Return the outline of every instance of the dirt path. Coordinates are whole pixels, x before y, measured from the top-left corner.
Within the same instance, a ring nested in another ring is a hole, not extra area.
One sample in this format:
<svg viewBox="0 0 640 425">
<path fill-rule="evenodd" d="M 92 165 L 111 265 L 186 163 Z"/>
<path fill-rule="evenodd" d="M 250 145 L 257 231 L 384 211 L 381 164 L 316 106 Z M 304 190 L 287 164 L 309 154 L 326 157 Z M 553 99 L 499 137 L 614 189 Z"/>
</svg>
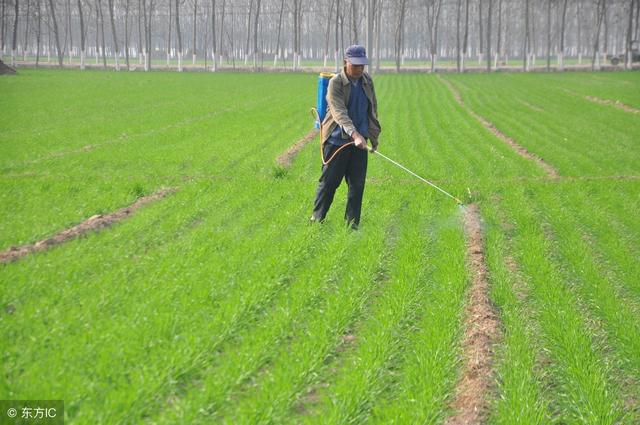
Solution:
<svg viewBox="0 0 640 425">
<path fill-rule="evenodd" d="M 18 247 L 12 247 L 6 250 L 0 252 L 0 263 L 7 263 L 18 259 L 31 253 L 42 251 L 88 232 L 98 230 L 107 227 L 128 217 L 138 209 L 144 205 L 158 200 L 163 198 L 177 189 L 163 189 L 151 195 L 139 198 L 136 202 L 113 213 L 105 215 L 95 215 L 73 227 L 62 231 L 53 236 L 35 243 Z"/>
<path fill-rule="evenodd" d="M 318 135 L 319 131 L 318 129 L 314 129 L 304 137 L 295 143 L 276 159 L 277 163 L 281 166 L 287 168 L 291 166 L 293 160 L 303 147 L 314 139 Z"/>
<path fill-rule="evenodd" d="M 529 160 L 536 162 L 548 175 L 550 177 L 555 179 L 559 177 L 558 171 L 541 157 L 535 154 L 530 152 L 511 138 L 503 133 L 490 122 L 476 113 L 464 103 L 459 92 L 450 82 L 438 75 L 438 79 L 449 88 L 455 99 L 463 108 L 486 128 L 494 134 L 494 135 L 507 144 L 519 155 Z"/>
<path fill-rule="evenodd" d="M 585 96 L 585 99 L 592 102 L 605 105 L 610 105 L 627 112 L 633 113 L 637 114 L 640 113 L 640 109 L 635 108 L 616 100 L 602 99 L 597 97 L 591 96 Z"/>
<path fill-rule="evenodd" d="M 493 377 L 493 347 L 500 337 L 500 329 L 498 316 L 489 298 L 489 286 L 487 265 L 485 264 L 484 243 L 481 218 L 476 204 L 466 206 L 464 216 L 464 226 L 467 244 L 467 257 L 472 279 L 465 311 L 464 327 L 465 331 L 462 345 L 464 362 L 462 373 L 455 390 L 455 397 L 450 406 L 454 410 L 455 414 L 447 419 L 446 424 L 479 424 L 485 422 L 488 405 L 488 395 Z"/>
</svg>

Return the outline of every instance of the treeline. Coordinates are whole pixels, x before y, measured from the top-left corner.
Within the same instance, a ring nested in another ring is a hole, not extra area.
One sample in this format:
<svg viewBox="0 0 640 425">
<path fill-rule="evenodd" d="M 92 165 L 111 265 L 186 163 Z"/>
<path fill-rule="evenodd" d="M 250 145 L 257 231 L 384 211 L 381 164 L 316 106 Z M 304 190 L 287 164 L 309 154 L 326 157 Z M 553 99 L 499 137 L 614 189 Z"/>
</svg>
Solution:
<svg viewBox="0 0 640 425">
<path fill-rule="evenodd" d="M 53 55 L 61 68 L 66 63 L 79 63 L 82 69 L 89 60 L 118 69 L 141 65 L 147 70 L 164 63 L 177 65 L 180 71 L 186 62 L 215 71 L 223 67 L 282 67 L 298 69 L 306 62 L 338 67 L 344 46 L 359 43 L 367 46 L 374 71 L 385 61 L 400 70 L 414 62 L 435 69 L 442 60 L 450 61 L 461 71 L 472 64 L 485 67 L 489 70 L 518 59 L 526 71 L 536 64 L 536 60 L 562 68 L 568 56 L 580 63 L 589 61 L 594 69 L 614 57 L 630 67 L 639 33 L 640 0 L 247 0 L 1 0 L 0 53 L 14 64 L 19 61 L 40 63 L 45 55 L 49 62 Z"/>
</svg>

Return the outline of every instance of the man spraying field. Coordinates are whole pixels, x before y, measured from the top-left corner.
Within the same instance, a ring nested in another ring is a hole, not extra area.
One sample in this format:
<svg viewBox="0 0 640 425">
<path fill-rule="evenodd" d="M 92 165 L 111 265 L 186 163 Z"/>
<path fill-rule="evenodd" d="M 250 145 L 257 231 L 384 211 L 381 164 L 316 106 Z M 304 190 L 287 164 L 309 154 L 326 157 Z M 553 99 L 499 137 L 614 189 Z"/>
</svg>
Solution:
<svg viewBox="0 0 640 425">
<path fill-rule="evenodd" d="M 311 221 L 323 221 L 332 203 L 335 192 L 344 178 L 348 186 L 347 204 L 345 214 L 345 219 L 348 225 L 355 229 L 359 227 L 367 167 L 368 153 L 367 139 L 371 142 L 371 150 L 376 151 L 381 127 L 377 117 L 377 102 L 372 77 L 363 71 L 368 62 L 364 46 L 352 45 L 345 50 L 342 72 L 334 76 L 329 82 L 327 94 L 328 112 L 321 125 L 323 164 L 315 199 Z"/>
</svg>

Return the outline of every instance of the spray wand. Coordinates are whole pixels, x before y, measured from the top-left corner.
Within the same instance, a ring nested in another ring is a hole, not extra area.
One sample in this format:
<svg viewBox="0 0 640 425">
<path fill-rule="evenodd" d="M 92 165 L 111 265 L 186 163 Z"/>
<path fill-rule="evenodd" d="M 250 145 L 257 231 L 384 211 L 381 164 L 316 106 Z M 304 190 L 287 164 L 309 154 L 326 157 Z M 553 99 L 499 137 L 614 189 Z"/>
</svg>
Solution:
<svg viewBox="0 0 640 425">
<path fill-rule="evenodd" d="M 422 181 L 426 183 L 442 193 L 456 201 L 458 205 L 463 206 L 465 205 L 461 200 L 424 178 L 415 173 L 397 162 L 369 146 L 367 146 L 367 150 L 372 154 L 378 155 Z M 325 160 L 324 158 L 323 149 L 324 140 L 322 132 L 321 121 L 317 108 L 311 108 L 311 113 L 320 125 L 321 154 L 323 165 L 328 165 L 340 151 L 350 145 L 354 145 L 356 142 L 350 142 L 343 145 L 335 151 L 331 157 Z"/>
</svg>

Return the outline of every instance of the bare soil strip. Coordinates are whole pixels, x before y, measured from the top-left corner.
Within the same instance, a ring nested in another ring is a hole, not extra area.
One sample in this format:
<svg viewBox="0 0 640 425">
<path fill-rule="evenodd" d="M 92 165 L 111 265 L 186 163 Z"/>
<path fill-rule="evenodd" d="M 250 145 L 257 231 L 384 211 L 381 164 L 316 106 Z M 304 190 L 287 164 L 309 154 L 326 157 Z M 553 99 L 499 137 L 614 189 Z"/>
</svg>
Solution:
<svg viewBox="0 0 640 425">
<path fill-rule="evenodd" d="M 640 113 L 640 109 L 635 108 L 625 104 L 617 100 L 602 99 L 597 97 L 591 96 L 585 96 L 585 100 L 586 99 L 592 102 L 601 104 L 606 105 L 610 105 L 628 112 L 637 114 Z"/>
<path fill-rule="evenodd" d="M 467 243 L 468 264 L 471 270 L 472 280 L 465 312 L 464 326 L 465 332 L 462 344 L 464 360 L 463 370 L 455 391 L 455 397 L 450 407 L 456 412 L 446 420 L 446 424 L 479 424 L 485 422 L 488 409 L 488 400 L 487 396 L 493 379 L 492 365 L 493 361 L 493 347 L 500 336 L 499 318 L 489 298 L 489 292 L 488 271 L 485 263 L 484 242 L 481 219 L 477 205 L 471 204 L 466 207 L 464 215 L 464 226 Z"/>
<path fill-rule="evenodd" d="M 279 165 L 286 168 L 290 167 L 294 158 L 300 151 L 303 147 L 314 139 L 318 135 L 319 131 L 318 129 L 313 129 L 313 130 L 306 135 L 306 136 L 295 143 L 285 152 L 279 156 L 276 160 Z"/>
<path fill-rule="evenodd" d="M 503 133 L 490 122 L 476 113 L 464 103 L 459 92 L 450 82 L 438 75 L 438 77 L 449 89 L 452 93 L 456 101 L 471 115 L 498 138 L 507 144 L 519 155 L 529 160 L 536 162 L 548 175 L 550 177 L 555 179 L 559 177 L 558 171 L 541 157 L 535 154 L 530 152 L 511 138 Z"/>
<path fill-rule="evenodd" d="M 169 187 L 169 189 L 163 189 L 151 195 L 139 198 L 136 202 L 113 213 L 105 215 L 95 215 L 75 226 L 60 232 L 53 236 L 35 243 L 18 247 L 13 246 L 6 250 L 0 252 L 0 263 L 8 263 L 16 260 L 31 253 L 42 251 L 88 232 L 99 230 L 124 219 L 130 216 L 138 209 L 144 205 L 158 200 L 177 190 Z"/>
</svg>

